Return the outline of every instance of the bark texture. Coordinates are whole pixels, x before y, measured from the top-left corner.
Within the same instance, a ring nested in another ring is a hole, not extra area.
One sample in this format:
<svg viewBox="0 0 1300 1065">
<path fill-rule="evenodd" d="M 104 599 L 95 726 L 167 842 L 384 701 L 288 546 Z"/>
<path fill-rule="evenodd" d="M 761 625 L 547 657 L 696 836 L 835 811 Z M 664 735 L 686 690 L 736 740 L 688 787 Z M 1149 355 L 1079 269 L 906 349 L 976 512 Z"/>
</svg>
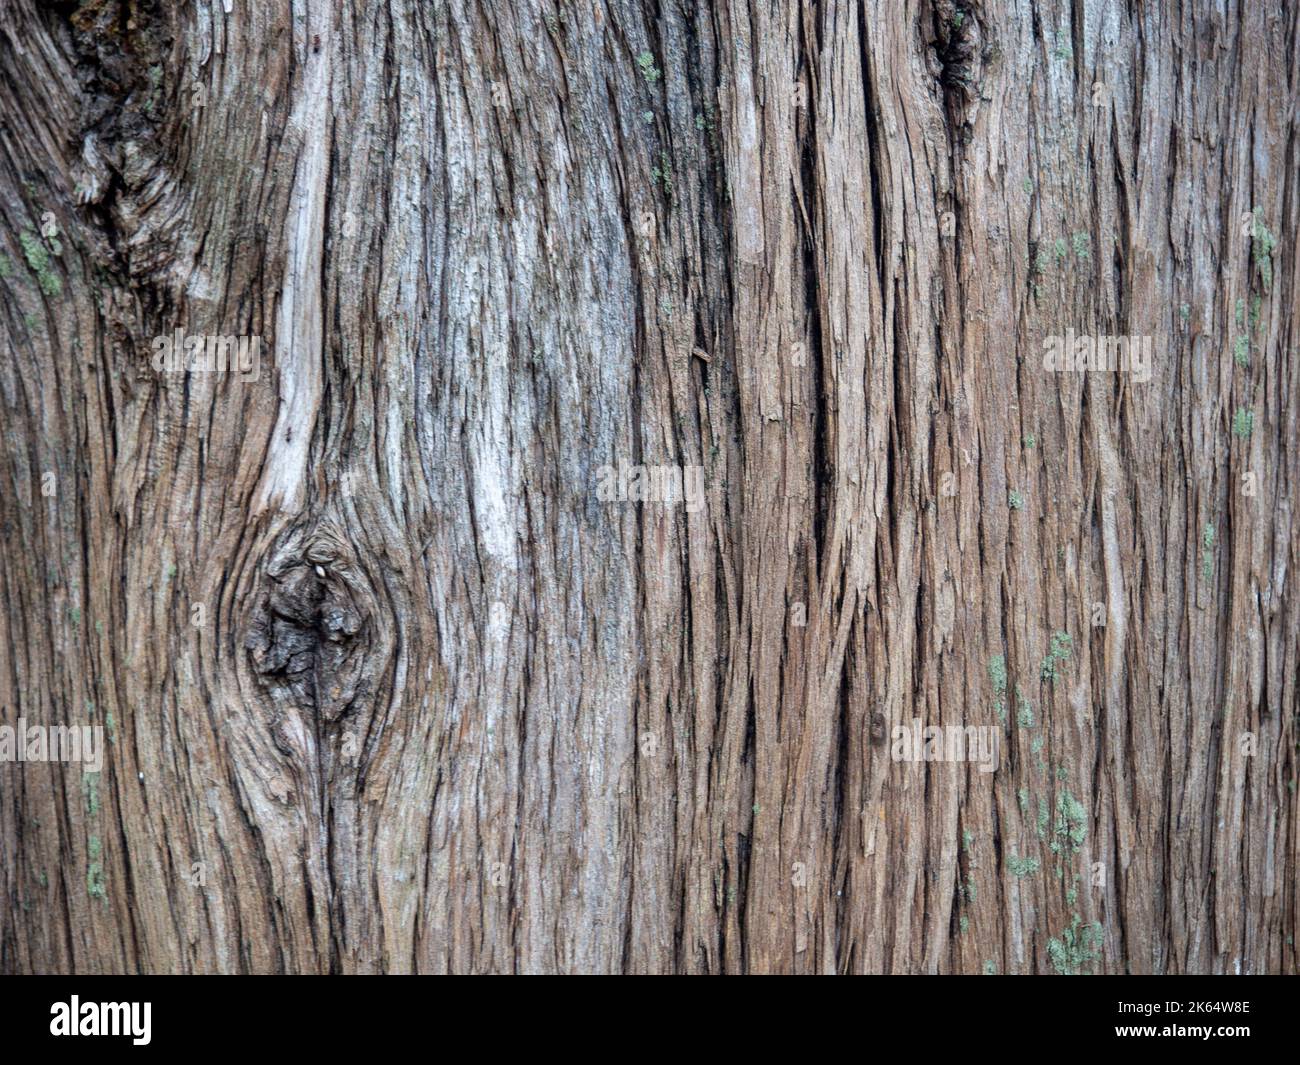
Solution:
<svg viewBox="0 0 1300 1065">
<path fill-rule="evenodd" d="M 2 723 L 100 725 L 110 736 L 102 772 L 60 762 L 0 765 L 0 970 L 8 972 L 1295 972 L 1299 514 L 1300 5 L 1121 0 L 647 3 L 642 0 L 195 0 L 0 1 L 0 597 Z M 174 332 L 262 338 L 261 376 L 155 372 L 152 343 Z M 1045 371 L 1044 340 L 1068 334 L 1153 338 L 1151 375 Z M 600 470 L 617 464 L 703 468 L 704 507 L 601 500 Z M 897 762 L 893 729 L 913 723 L 997 729 L 1000 764 Z"/>
</svg>

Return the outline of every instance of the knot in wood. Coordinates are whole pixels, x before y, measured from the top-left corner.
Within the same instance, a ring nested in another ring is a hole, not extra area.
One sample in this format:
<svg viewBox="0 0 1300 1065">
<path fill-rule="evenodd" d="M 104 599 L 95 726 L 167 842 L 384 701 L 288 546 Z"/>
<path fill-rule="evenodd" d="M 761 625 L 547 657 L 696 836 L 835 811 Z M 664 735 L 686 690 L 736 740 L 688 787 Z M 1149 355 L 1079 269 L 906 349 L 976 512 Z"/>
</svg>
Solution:
<svg viewBox="0 0 1300 1065">
<path fill-rule="evenodd" d="M 354 568 L 338 565 L 338 552 L 317 540 L 304 551 L 290 551 L 266 567 L 267 586 L 252 613 L 245 642 L 254 671 L 279 702 L 286 701 L 304 709 L 311 709 L 331 724 L 344 716 L 366 689 L 365 678 L 369 644 L 367 619 L 353 592 L 352 582 L 358 579 Z"/>
</svg>

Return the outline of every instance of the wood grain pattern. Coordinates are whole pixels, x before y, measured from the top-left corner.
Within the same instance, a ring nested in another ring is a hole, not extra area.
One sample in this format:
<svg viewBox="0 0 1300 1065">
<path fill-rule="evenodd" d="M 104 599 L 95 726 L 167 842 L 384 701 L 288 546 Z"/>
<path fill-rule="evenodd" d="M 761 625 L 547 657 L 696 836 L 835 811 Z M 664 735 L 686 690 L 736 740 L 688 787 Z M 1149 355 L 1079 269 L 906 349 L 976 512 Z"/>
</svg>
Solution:
<svg viewBox="0 0 1300 1065">
<path fill-rule="evenodd" d="M 0 764 L 0 972 L 1294 972 L 1297 905 L 1298 524 L 1300 7 L 1102 0 L 651 4 L 633 0 L 272 0 L 266 3 L 0 0 L 0 597 L 1 723 L 96 724 L 110 737 L 101 773 L 63 762 Z M 1044 342 L 1068 334 L 1151 338 L 1151 374 L 1044 371 Z M 182 335 L 260 338 L 260 374 L 156 372 L 153 341 Z M 999 766 L 894 760 L 894 730 L 913 723 L 996 729 Z M 702 467 L 704 506 L 599 499 L 603 466 Z"/>
</svg>

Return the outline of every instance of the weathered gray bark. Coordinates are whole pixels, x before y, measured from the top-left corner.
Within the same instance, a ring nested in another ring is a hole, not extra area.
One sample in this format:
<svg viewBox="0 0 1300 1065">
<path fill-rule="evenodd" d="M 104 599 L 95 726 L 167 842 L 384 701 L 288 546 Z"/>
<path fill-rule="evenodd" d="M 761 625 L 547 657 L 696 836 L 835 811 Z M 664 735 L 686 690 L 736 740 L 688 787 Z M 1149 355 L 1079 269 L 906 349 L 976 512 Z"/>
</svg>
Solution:
<svg viewBox="0 0 1300 1065">
<path fill-rule="evenodd" d="M 100 775 L 73 764 L 0 764 L 0 971 L 1294 972 L 1297 903 L 1297 411 L 1298 11 L 1294 5 L 1112 2 L 642 4 L 634 0 L 197 3 L 0 0 L 0 425 L 3 431 L 0 686 L 4 722 L 103 724 L 113 737 Z M 154 372 L 151 342 L 174 331 L 263 338 L 261 378 Z M 1067 333 L 1153 337 L 1153 375 L 1045 372 L 1043 340 Z M 890 730 L 912 722 L 998 728 L 1001 765 L 894 762 Z M 599 468 L 616 463 L 704 467 L 704 508 L 602 501 Z"/>
</svg>

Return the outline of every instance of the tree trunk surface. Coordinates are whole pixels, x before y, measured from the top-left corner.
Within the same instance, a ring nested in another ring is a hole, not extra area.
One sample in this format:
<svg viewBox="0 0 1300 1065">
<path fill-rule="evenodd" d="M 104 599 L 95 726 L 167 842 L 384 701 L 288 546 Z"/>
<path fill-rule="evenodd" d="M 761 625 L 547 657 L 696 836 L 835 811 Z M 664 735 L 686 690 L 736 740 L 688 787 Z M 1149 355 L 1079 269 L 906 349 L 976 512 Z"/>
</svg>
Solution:
<svg viewBox="0 0 1300 1065">
<path fill-rule="evenodd" d="M 1297 970 L 1299 564 L 1300 5 L 1098 0 L 644 3 L 639 0 L 0 1 L 0 590 L 0 696 L 4 725 L 102 727 L 103 760 L 0 763 L 0 970 L 6 972 L 1259 973 Z M 251 374 L 158 364 L 174 337 L 241 337 L 260 358 Z M 1063 369 L 1080 338 L 1126 337 L 1147 368 Z M 934 725 L 967 739 L 966 757 L 925 760 Z"/>
</svg>

